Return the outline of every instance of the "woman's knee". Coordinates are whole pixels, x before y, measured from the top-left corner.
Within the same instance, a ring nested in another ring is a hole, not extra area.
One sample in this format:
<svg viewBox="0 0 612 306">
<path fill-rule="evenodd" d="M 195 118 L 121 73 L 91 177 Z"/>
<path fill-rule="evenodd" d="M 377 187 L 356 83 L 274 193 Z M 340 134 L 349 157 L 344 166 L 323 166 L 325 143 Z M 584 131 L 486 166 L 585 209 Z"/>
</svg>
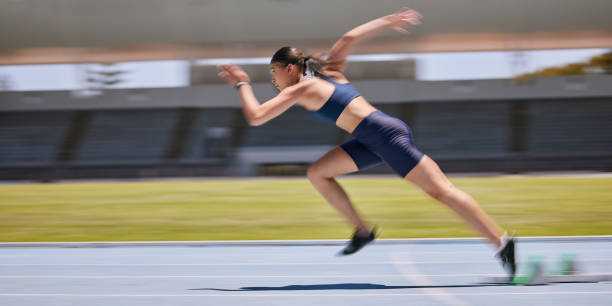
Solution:
<svg viewBox="0 0 612 306">
<path fill-rule="evenodd" d="M 310 181 L 315 181 L 320 179 L 325 178 L 324 172 L 322 167 L 316 163 L 311 165 L 307 168 L 307 177 L 308 177 Z"/>
<path fill-rule="evenodd" d="M 437 185 L 427 189 L 425 191 L 428 195 L 437 200 L 441 202 L 446 202 L 447 199 L 452 198 L 453 195 L 455 191 L 455 187 L 451 184 L 440 184 L 442 185 Z"/>
</svg>

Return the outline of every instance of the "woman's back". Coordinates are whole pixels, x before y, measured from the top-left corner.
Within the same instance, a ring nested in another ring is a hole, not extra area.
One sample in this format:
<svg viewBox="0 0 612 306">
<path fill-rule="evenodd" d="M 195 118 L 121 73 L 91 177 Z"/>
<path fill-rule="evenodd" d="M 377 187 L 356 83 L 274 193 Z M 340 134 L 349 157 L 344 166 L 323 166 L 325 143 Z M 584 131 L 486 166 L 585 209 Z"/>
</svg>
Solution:
<svg viewBox="0 0 612 306">
<path fill-rule="evenodd" d="M 354 130 L 361 120 L 376 110 L 373 106 L 369 104 L 343 75 L 337 72 L 328 73 L 329 75 L 317 72 L 315 76 L 301 82 L 310 82 L 309 89 L 305 94 L 300 104 L 312 113 L 316 117 L 320 119 L 333 122 L 341 128 L 350 133 Z"/>
</svg>

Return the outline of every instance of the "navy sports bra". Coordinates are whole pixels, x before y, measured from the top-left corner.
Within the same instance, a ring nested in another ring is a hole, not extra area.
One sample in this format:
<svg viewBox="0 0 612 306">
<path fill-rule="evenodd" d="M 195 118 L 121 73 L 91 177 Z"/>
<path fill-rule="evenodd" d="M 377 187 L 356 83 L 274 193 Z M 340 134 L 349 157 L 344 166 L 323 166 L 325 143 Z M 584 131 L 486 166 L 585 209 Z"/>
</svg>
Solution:
<svg viewBox="0 0 612 306">
<path fill-rule="evenodd" d="M 337 83 L 333 79 L 318 72 L 315 72 L 314 75 L 333 84 L 335 88 L 332 94 L 322 107 L 316 111 L 309 111 L 313 116 L 321 119 L 330 121 L 335 123 L 338 118 L 346 106 L 354 99 L 361 95 L 350 83 L 344 84 Z"/>
</svg>

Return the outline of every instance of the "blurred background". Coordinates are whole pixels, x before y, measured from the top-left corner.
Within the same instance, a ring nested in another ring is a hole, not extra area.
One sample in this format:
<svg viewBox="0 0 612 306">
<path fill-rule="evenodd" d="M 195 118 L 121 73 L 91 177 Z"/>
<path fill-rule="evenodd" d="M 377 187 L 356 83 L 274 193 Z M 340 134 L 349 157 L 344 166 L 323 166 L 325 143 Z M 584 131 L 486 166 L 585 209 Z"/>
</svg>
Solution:
<svg viewBox="0 0 612 306">
<path fill-rule="evenodd" d="M 135 178 L 232 176 L 304 175 L 307 166 L 333 147 L 352 137 L 333 125 L 313 118 L 297 106 L 262 127 L 247 127 L 235 91 L 216 76 L 215 64 L 230 62 L 242 65 L 252 78 L 257 96 L 262 102 L 275 95 L 267 65 L 272 54 L 280 47 L 291 44 L 307 53 L 326 51 L 342 34 L 356 26 L 406 6 L 418 10 L 424 17 L 422 26 L 409 28 L 410 36 L 388 31 L 360 44 L 350 58 L 346 74 L 360 92 L 378 108 L 407 122 L 414 130 L 417 146 L 440 163 L 445 172 L 477 172 L 516 173 L 538 171 L 612 171 L 612 2 L 608 0 L 466 0 L 462 1 L 336 0 L 126 0 L 7 0 L 0 2 L 0 180 L 34 180 L 47 181 L 84 178 Z M 385 165 L 366 173 L 393 173 Z"/>
</svg>

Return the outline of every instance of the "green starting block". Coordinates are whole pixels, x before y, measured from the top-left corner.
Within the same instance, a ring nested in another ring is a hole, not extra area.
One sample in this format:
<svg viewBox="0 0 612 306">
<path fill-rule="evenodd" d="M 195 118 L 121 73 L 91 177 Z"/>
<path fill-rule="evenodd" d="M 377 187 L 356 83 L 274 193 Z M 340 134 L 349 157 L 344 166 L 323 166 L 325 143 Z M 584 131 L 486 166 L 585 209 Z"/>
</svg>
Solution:
<svg viewBox="0 0 612 306">
<path fill-rule="evenodd" d="M 577 254 L 567 254 L 561 254 L 559 257 L 556 265 L 556 269 L 551 270 L 549 274 L 546 276 L 546 280 L 550 283 L 593 283 L 607 281 L 612 281 L 612 275 L 606 274 L 587 274 L 582 272 L 577 261 Z"/>
<path fill-rule="evenodd" d="M 547 273 L 545 271 L 544 256 L 534 255 L 527 257 L 522 274 L 518 274 L 511 280 L 507 277 L 493 277 L 482 284 L 500 284 L 523 285 L 542 285 L 556 283 L 594 283 L 612 280 L 612 275 L 606 274 L 586 274 L 581 272 L 578 265 L 577 254 L 570 253 L 566 253 L 559 256 L 554 268 Z"/>
<path fill-rule="evenodd" d="M 546 284 L 543 278 L 544 274 L 544 264 L 543 262 L 544 256 L 536 256 L 532 255 L 527 258 L 526 267 L 527 274 L 521 275 L 516 275 L 510 282 L 511 284 L 518 285 L 539 285 Z"/>
</svg>

